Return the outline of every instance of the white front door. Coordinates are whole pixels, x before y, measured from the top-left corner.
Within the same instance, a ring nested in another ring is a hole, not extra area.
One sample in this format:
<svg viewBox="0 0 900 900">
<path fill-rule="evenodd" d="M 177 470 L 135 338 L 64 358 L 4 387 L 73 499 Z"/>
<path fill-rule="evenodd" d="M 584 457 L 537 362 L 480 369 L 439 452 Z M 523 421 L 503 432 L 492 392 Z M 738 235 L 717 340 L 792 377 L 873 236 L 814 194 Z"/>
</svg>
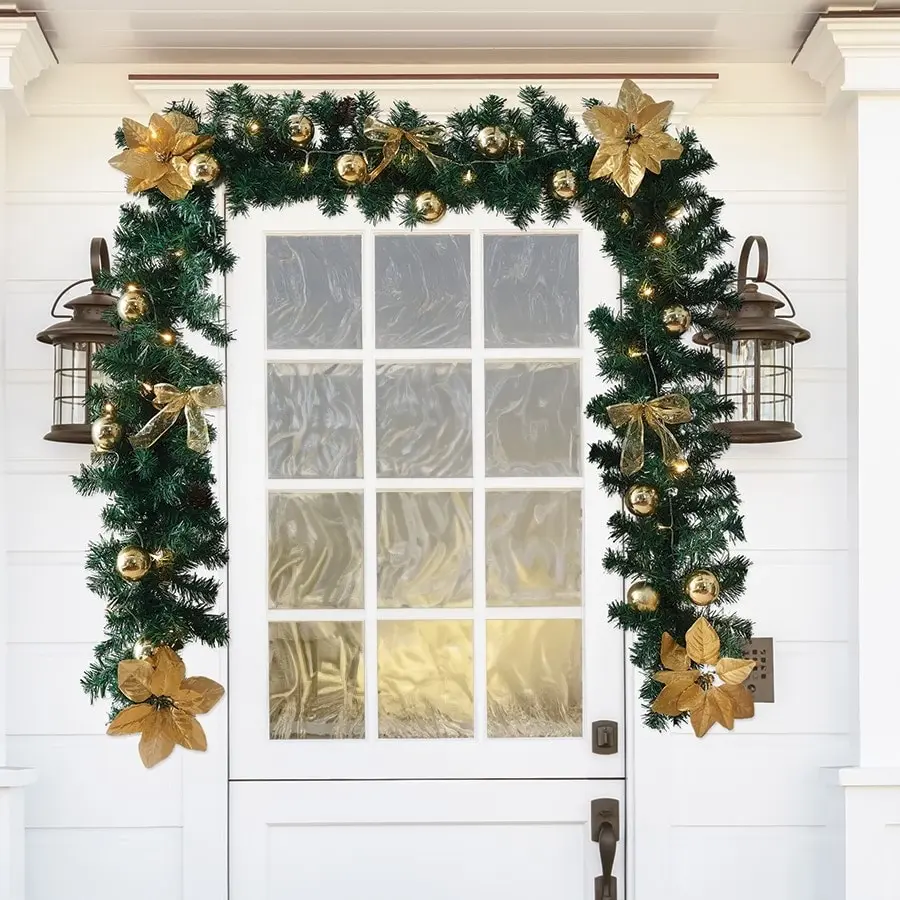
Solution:
<svg viewBox="0 0 900 900">
<path fill-rule="evenodd" d="M 585 323 L 591 306 L 616 298 L 618 281 L 590 227 L 534 228 L 526 234 L 485 213 L 456 216 L 414 232 L 366 225 L 355 212 L 328 221 L 309 205 L 229 220 L 228 237 L 241 261 L 227 283 L 228 324 L 238 335 L 228 352 L 228 509 L 230 520 L 230 739 L 232 900 L 286 900 L 298 897 L 484 900 L 508 895 L 519 900 L 588 900 L 601 869 L 598 844 L 591 841 L 591 803 L 597 798 L 624 801 L 624 753 L 592 753 L 591 722 L 624 720 L 623 639 L 606 620 L 606 604 L 622 587 L 601 568 L 610 505 L 585 457 L 593 432 L 582 411 L 596 389 L 594 343 Z M 615 862 L 621 899 L 624 850 L 620 840 Z"/>
</svg>

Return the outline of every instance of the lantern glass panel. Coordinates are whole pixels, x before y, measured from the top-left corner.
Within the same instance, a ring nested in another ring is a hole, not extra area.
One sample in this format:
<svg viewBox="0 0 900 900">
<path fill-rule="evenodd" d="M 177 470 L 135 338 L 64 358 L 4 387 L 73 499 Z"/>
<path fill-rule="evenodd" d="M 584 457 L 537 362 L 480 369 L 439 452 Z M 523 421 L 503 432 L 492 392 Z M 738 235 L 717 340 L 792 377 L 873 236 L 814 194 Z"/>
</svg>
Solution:
<svg viewBox="0 0 900 900">
<path fill-rule="evenodd" d="M 74 425 L 89 424 L 85 398 L 90 386 L 101 381 L 99 374 L 92 371 L 91 362 L 93 354 L 101 345 L 93 342 L 71 342 L 55 345 L 54 408 L 54 425 Z"/>
<path fill-rule="evenodd" d="M 760 386 L 759 391 L 760 402 L 759 419 L 763 421 L 779 421 L 792 422 L 792 344 L 786 341 L 768 340 L 758 340 L 760 364 L 759 373 Z"/>
<path fill-rule="evenodd" d="M 726 369 L 724 384 L 724 394 L 735 403 L 735 420 L 754 420 L 756 416 L 757 341 L 750 339 L 732 341 L 724 352 L 724 361 Z"/>
</svg>

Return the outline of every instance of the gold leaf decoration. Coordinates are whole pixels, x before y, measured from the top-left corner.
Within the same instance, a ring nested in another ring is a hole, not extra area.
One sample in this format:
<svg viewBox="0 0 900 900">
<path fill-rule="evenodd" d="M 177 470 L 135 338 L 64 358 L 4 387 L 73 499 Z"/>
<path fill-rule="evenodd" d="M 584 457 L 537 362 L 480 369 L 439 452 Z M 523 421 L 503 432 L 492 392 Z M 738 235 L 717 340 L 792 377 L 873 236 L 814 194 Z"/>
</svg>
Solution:
<svg viewBox="0 0 900 900">
<path fill-rule="evenodd" d="M 589 178 L 593 180 L 610 176 L 628 198 L 637 193 L 647 170 L 660 175 L 662 160 L 679 158 L 683 151 L 682 144 L 664 131 L 674 106 L 672 101 L 657 103 L 631 80 L 627 78 L 622 84 L 616 106 L 594 105 L 584 112 L 583 121 L 598 142 L 598 148 L 590 166 Z"/>
<path fill-rule="evenodd" d="M 718 635 L 706 619 L 701 617 L 697 619 L 686 634 L 686 649 L 689 656 L 696 663 L 711 665 L 715 665 L 719 659 L 720 641 Z"/>
<path fill-rule="evenodd" d="M 203 677 L 185 678 L 184 663 L 175 651 L 166 646 L 160 646 L 149 658 L 124 660 L 119 663 L 118 680 L 120 690 L 130 699 L 143 698 L 122 710 L 109 725 L 107 733 L 111 735 L 142 734 L 138 752 L 146 768 L 151 768 L 169 756 L 176 744 L 191 750 L 205 751 L 208 747 L 205 732 L 194 716 L 210 711 L 224 695 L 224 688 L 213 680 Z"/>
<path fill-rule="evenodd" d="M 663 665 L 668 669 L 674 671 L 686 671 L 690 666 L 690 661 L 686 649 L 680 646 L 667 631 L 663 636 L 660 653 L 660 658 Z"/>
</svg>

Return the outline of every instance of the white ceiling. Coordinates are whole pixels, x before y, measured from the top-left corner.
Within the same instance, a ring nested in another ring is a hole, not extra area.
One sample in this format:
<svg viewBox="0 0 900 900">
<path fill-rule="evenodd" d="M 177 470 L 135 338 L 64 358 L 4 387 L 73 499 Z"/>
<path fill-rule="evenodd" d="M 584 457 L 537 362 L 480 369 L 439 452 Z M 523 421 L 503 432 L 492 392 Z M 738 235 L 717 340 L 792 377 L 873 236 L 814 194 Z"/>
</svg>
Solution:
<svg viewBox="0 0 900 900">
<path fill-rule="evenodd" d="M 114 62 L 135 64 L 310 65 L 402 64 L 416 66 L 458 64 L 491 67 L 507 64 L 520 66 L 634 64 L 644 66 L 790 60 L 823 7 L 822 0 L 564 0 L 557 9 L 550 0 L 391 0 L 390 9 L 374 9 L 372 0 L 187 0 L 19 0 L 20 12 L 35 12 L 61 62 Z M 900 6 L 900 1 L 861 0 L 854 9 L 880 10 Z"/>
</svg>

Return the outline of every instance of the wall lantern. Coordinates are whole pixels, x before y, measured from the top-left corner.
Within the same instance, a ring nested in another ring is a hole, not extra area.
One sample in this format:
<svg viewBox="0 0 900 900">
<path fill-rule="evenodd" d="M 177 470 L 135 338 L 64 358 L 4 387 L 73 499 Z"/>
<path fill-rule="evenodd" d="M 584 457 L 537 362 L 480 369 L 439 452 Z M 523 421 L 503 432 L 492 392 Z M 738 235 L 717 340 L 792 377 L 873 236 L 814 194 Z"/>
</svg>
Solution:
<svg viewBox="0 0 900 900">
<path fill-rule="evenodd" d="M 731 420 L 714 424 L 716 429 L 729 434 L 734 443 L 768 443 L 795 440 L 802 436 L 793 425 L 793 344 L 810 339 L 810 332 L 791 321 L 795 311 L 789 298 L 781 289 L 767 280 L 768 250 L 766 240 L 760 236 L 749 236 L 743 245 L 738 272 L 739 309 L 721 312 L 734 331 L 729 343 L 719 342 L 708 333 L 699 333 L 693 338 L 696 343 L 709 346 L 724 364 L 725 378 L 716 384 L 717 392 L 735 402 L 735 414 Z M 759 284 L 769 285 L 782 296 L 790 308 L 790 317 L 775 314 L 786 303 L 759 290 Z M 754 243 L 758 248 L 758 271 L 756 276 L 748 279 L 747 268 Z"/>
<path fill-rule="evenodd" d="M 103 320 L 102 315 L 117 304 L 116 298 L 97 287 L 96 282 L 101 272 L 109 271 L 109 256 L 106 241 L 102 238 L 94 238 L 91 243 L 91 278 L 77 281 L 67 287 L 57 296 L 51 311 L 51 317 L 61 320 L 37 334 L 37 341 L 53 345 L 55 353 L 53 425 L 43 439 L 50 441 L 72 443 L 91 443 L 91 423 L 85 401 L 87 390 L 101 378 L 92 368 L 92 356 L 100 346 L 113 342 L 118 335 L 117 329 Z M 59 302 L 68 291 L 77 286 L 92 281 L 90 293 L 68 301 L 63 306 L 71 311 L 71 316 L 61 315 L 56 312 Z"/>
</svg>

